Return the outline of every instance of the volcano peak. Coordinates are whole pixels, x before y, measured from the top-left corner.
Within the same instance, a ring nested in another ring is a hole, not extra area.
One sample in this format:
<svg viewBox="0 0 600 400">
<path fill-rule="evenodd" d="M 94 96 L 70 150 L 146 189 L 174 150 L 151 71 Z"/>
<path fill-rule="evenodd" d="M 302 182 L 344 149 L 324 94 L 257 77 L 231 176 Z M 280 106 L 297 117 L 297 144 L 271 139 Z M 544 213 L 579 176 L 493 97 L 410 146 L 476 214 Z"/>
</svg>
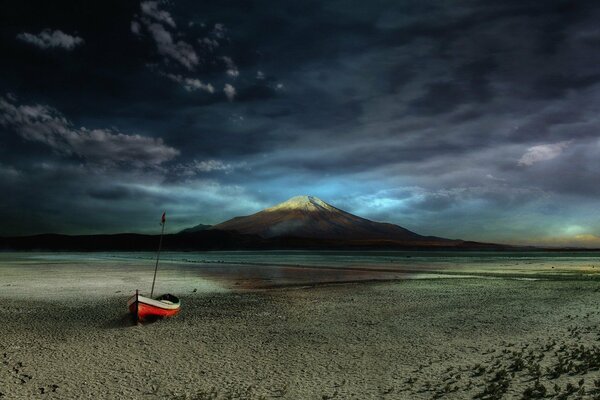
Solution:
<svg viewBox="0 0 600 400">
<path fill-rule="evenodd" d="M 315 211 L 336 211 L 335 207 L 328 204 L 322 200 L 314 196 L 306 195 L 302 195 L 300 196 L 296 196 L 291 198 L 286 201 L 269 208 L 264 211 L 269 212 L 276 212 L 288 210 Z"/>
</svg>

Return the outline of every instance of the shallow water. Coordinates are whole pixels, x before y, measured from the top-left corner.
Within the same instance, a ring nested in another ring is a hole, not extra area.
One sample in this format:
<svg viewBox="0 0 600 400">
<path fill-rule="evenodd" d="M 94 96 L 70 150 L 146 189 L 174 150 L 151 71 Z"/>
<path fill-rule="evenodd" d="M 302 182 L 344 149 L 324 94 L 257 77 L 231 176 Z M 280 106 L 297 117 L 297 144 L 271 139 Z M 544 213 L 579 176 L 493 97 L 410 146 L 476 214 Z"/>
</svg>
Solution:
<svg viewBox="0 0 600 400">
<path fill-rule="evenodd" d="M 468 252 L 372 251 L 230 251 L 226 252 L 162 252 L 158 280 L 162 289 L 179 293 L 189 290 L 211 291 L 218 290 L 266 288 L 375 280 L 460 278 L 561 279 L 600 279 L 600 252 Z M 21 252 L 17 253 L 0 253 L 0 275 L 3 291 L 25 290 L 29 286 L 46 292 L 59 291 L 64 294 L 84 288 L 91 293 L 103 294 L 108 292 L 129 291 L 131 287 L 145 287 L 152 276 L 156 254 L 151 252 L 52 253 Z"/>
<path fill-rule="evenodd" d="M 201 262 L 248 263 L 268 263 L 272 264 L 345 266 L 352 265 L 386 265 L 390 264 L 408 266 L 425 266 L 434 265 L 443 266 L 466 265 L 489 266 L 521 264 L 534 264 L 538 265 L 559 263 L 563 265 L 570 264 L 579 265 L 588 263 L 600 265 L 600 252 L 490 252 L 480 252 L 470 251 L 466 252 L 450 251 L 212 251 L 208 252 L 162 252 L 161 260 Z M 155 253 L 141 252 L 124 253 L 89 253 L 99 257 L 150 258 L 155 257 Z"/>
</svg>

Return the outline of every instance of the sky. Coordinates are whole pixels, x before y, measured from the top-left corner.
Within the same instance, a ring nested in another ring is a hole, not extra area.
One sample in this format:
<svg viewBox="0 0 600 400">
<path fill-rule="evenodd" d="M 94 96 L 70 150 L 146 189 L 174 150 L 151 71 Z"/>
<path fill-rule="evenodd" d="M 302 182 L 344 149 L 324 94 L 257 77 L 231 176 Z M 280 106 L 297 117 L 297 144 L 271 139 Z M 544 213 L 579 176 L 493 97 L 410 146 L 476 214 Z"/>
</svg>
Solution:
<svg viewBox="0 0 600 400">
<path fill-rule="evenodd" d="M 3 2 L 0 18 L 0 206 L 0 235 L 22 235 L 46 232 L 77 234 L 120 232 L 157 233 L 161 211 L 167 210 L 169 233 L 201 223 L 214 224 L 236 216 L 250 214 L 298 195 L 314 195 L 337 207 L 370 219 L 395 223 L 422 234 L 472 240 L 522 244 L 600 246 L 600 24 L 600 3 L 591 1 L 377 0 L 256 1 L 250 0 L 142 1 L 113 0 L 100 2 L 58 1 Z"/>
</svg>

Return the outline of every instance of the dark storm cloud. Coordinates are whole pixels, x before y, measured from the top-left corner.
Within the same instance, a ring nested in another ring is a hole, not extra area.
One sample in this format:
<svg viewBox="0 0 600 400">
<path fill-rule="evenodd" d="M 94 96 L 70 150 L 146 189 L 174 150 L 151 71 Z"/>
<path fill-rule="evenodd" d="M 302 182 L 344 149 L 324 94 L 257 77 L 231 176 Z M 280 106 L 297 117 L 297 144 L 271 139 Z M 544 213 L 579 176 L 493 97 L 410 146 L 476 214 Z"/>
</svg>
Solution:
<svg viewBox="0 0 600 400">
<path fill-rule="evenodd" d="M 105 164 L 125 164 L 139 167 L 150 166 L 156 166 L 177 156 L 179 151 L 164 144 L 161 138 L 156 139 L 144 137 L 137 135 L 129 135 L 116 131 L 101 129 L 76 128 L 63 116 L 58 111 L 43 105 L 15 105 L 10 100 L 0 97 L 0 126 L 14 131 L 28 141 L 39 142 L 48 146 L 57 153 L 67 155 L 75 155 L 89 162 Z"/>
<path fill-rule="evenodd" d="M 600 219 L 590 216 L 599 192 L 592 182 L 599 173 L 596 161 L 600 155 L 597 127 L 600 122 L 595 105 L 600 101 L 600 31 L 597 26 L 600 7 L 591 1 L 505 1 L 493 4 L 482 1 L 317 1 L 294 2 L 208 1 L 75 3 L 24 2 L 6 7 L 0 18 L 0 89 L 0 187 L 15 194 L 13 200 L 3 199 L 4 232 L 152 230 L 144 217 L 166 207 L 172 210 L 176 228 L 246 214 L 298 194 L 313 194 L 367 217 L 395 222 L 422 233 L 492 241 L 543 240 L 547 232 L 599 234 Z"/>
</svg>

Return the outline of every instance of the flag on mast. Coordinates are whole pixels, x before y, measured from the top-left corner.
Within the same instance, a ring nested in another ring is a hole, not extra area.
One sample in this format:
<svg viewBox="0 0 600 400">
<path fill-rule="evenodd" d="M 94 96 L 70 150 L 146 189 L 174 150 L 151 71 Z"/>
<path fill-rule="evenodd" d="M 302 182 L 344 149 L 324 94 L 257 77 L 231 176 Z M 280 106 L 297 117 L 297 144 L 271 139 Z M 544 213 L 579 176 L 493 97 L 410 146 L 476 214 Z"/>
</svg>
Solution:
<svg viewBox="0 0 600 400">
<path fill-rule="evenodd" d="M 161 224 L 164 224 L 166 221 L 166 212 L 167 211 L 163 212 L 161 219 Z"/>
</svg>

